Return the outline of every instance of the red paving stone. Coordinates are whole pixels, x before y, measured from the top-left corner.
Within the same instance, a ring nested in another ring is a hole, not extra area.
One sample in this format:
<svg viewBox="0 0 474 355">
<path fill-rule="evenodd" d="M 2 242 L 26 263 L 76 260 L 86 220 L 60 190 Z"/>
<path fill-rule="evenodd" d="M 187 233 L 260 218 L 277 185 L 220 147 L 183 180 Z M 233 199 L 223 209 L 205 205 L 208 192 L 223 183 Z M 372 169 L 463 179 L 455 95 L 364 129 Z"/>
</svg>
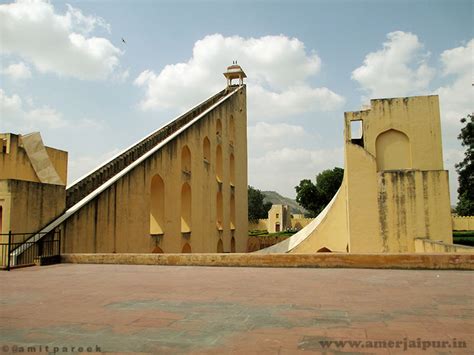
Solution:
<svg viewBox="0 0 474 355">
<path fill-rule="evenodd" d="M 52 266 L 27 268 L 1 273 L 0 352 L 11 353 L 14 346 L 80 347 L 99 346 L 101 353 L 200 354 L 275 354 L 364 353 L 387 354 L 474 353 L 472 338 L 474 331 L 473 310 L 474 272 L 466 271 L 261 268 L 231 268 L 125 265 L 85 265 L 64 264 Z M 405 339 L 416 341 L 466 341 L 468 348 L 416 349 L 389 348 L 389 341 L 403 341 Z M 322 341 L 346 341 L 344 348 L 333 343 L 325 350 Z"/>
</svg>

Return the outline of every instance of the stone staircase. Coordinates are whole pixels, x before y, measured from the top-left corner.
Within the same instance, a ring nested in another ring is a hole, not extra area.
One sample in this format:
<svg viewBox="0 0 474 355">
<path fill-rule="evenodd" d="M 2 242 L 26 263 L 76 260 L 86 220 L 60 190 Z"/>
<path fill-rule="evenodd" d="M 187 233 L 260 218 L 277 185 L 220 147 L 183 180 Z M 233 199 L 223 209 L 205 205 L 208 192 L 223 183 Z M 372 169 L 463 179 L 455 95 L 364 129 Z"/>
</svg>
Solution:
<svg viewBox="0 0 474 355">
<path fill-rule="evenodd" d="M 151 134 L 113 158 L 100 166 L 84 177 L 68 186 L 66 193 L 66 210 L 76 204 L 107 181 L 172 134 L 188 123 L 200 114 L 216 103 L 238 87 L 228 87 L 166 125 Z"/>
</svg>

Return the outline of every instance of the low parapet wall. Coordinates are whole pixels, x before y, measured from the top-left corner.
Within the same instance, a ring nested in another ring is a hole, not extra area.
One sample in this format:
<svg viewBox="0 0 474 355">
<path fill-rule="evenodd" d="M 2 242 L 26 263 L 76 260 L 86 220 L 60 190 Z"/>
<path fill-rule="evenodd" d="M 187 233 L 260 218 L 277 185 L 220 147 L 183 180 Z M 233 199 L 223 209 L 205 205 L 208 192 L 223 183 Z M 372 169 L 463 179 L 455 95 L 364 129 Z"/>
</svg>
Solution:
<svg viewBox="0 0 474 355">
<path fill-rule="evenodd" d="M 474 254 L 450 254 L 446 253 L 438 254 L 347 254 L 328 253 L 308 254 L 240 254 L 234 253 L 232 254 L 66 254 L 62 255 L 62 262 L 67 263 L 94 264 L 116 264 L 149 265 L 190 266 L 254 267 L 294 267 L 317 268 L 361 268 L 384 269 L 442 269 L 465 270 L 474 270 Z"/>
<path fill-rule="evenodd" d="M 256 230 L 267 230 L 268 223 L 268 219 L 260 219 L 256 221 L 249 221 L 249 231 Z"/>
<path fill-rule="evenodd" d="M 474 229 L 474 216 L 453 216 L 452 219 L 453 231 L 473 231 Z"/>
<path fill-rule="evenodd" d="M 458 254 L 461 253 L 465 253 L 474 254 L 474 247 L 467 246 L 463 245 L 453 244 L 449 244 L 437 241 L 421 238 L 417 238 L 415 241 L 415 248 L 416 252 L 427 253 L 454 253 Z"/>
</svg>

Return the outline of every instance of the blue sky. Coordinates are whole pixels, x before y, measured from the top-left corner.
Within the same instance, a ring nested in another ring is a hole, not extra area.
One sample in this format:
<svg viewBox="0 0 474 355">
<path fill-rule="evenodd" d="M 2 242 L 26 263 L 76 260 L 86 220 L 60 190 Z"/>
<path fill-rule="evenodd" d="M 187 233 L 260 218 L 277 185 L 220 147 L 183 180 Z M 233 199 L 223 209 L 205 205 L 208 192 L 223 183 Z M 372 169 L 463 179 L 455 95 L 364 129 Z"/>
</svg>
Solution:
<svg viewBox="0 0 474 355">
<path fill-rule="evenodd" d="M 455 198 L 457 185 L 453 165 L 461 159 L 463 151 L 456 139 L 460 126 L 457 119 L 473 111 L 472 69 L 473 65 L 472 1 L 140 1 L 20 1 L 16 3 L 0 1 L 1 110 L 0 131 L 23 133 L 40 130 L 46 145 L 70 151 L 70 182 L 104 160 L 223 87 L 225 66 L 237 59 L 248 75 L 249 183 L 261 189 L 274 190 L 294 198 L 294 188 L 302 178 L 313 178 L 322 170 L 343 164 L 343 112 L 357 110 L 369 98 L 440 93 L 445 167 L 450 170 L 451 196 Z"/>
</svg>

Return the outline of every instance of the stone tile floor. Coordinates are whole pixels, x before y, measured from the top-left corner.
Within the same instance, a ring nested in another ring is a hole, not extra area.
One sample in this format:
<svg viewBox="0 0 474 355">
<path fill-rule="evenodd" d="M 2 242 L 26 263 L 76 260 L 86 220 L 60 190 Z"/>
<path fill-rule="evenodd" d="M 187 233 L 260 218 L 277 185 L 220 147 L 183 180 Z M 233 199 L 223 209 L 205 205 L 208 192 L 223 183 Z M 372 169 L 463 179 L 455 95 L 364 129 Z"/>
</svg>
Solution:
<svg viewBox="0 0 474 355">
<path fill-rule="evenodd" d="M 473 314 L 474 272 L 463 271 L 257 268 L 191 267 L 124 265 L 88 265 L 63 264 L 51 266 L 17 269 L 10 272 L 0 272 L 0 353 L 9 353 L 33 347 L 37 352 L 58 349 L 57 353 L 74 352 L 90 350 L 103 353 L 200 354 L 308 354 L 312 353 L 441 354 L 474 353 L 474 325 Z"/>
</svg>

